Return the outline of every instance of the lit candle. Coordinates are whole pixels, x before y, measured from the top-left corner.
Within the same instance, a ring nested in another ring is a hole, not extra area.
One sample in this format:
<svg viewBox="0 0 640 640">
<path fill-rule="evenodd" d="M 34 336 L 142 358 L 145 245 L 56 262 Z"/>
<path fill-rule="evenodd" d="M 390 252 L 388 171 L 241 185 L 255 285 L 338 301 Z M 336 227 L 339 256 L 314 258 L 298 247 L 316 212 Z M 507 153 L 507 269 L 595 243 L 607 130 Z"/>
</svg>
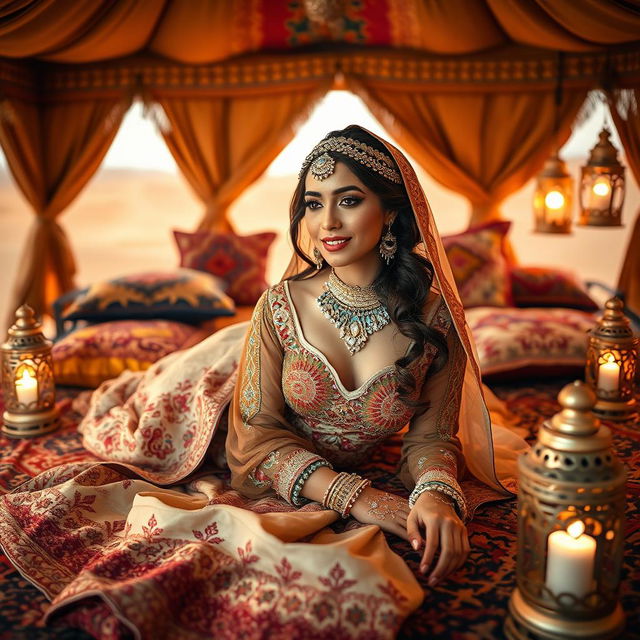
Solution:
<svg viewBox="0 0 640 640">
<path fill-rule="evenodd" d="M 609 353 L 606 358 L 606 362 L 605 362 L 599 366 L 597 386 L 599 390 L 610 392 L 617 392 L 619 385 L 620 365 L 616 363 L 613 354 Z"/>
<path fill-rule="evenodd" d="M 574 521 L 566 530 L 555 531 L 548 536 L 547 563 L 545 584 L 556 596 L 562 593 L 570 593 L 580 599 L 593 588 L 593 574 L 596 546 L 595 538 L 584 534 L 584 524 L 580 521 Z"/>
<path fill-rule="evenodd" d="M 591 207 L 598 209 L 608 209 L 610 203 L 611 189 L 608 178 L 598 178 L 592 186 Z"/>
<path fill-rule="evenodd" d="M 559 190 L 555 189 L 546 194 L 545 199 L 545 204 L 547 211 L 546 217 L 548 222 L 551 224 L 562 224 L 564 217 L 565 197 Z"/>
<path fill-rule="evenodd" d="M 17 395 L 18 402 L 28 406 L 32 403 L 38 401 L 38 386 L 37 379 L 31 376 L 29 372 L 24 368 L 21 378 L 17 379 L 15 383 L 16 397 Z"/>
</svg>

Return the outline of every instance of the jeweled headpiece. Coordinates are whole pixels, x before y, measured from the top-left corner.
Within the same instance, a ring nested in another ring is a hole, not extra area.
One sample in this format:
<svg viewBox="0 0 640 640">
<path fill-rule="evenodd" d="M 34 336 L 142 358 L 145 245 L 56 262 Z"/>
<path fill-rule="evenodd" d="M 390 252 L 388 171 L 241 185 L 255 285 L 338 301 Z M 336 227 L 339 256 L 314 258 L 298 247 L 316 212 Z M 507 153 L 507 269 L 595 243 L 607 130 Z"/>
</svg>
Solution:
<svg viewBox="0 0 640 640">
<path fill-rule="evenodd" d="M 361 164 L 375 171 L 392 182 L 402 185 L 402 179 L 399 172 L 395 167 L 393 159 L 386 154 L 360 141 L 341 136 L 325 139 L 319 143 L 304 160 L 299 174 L 300 178 L 309 166 L 313 176 L 321 181 L 332 175 L 335 169 L 335 161 L 327 152 L 331 151 L 345 155 L 355 160 Z"/>
</svg>

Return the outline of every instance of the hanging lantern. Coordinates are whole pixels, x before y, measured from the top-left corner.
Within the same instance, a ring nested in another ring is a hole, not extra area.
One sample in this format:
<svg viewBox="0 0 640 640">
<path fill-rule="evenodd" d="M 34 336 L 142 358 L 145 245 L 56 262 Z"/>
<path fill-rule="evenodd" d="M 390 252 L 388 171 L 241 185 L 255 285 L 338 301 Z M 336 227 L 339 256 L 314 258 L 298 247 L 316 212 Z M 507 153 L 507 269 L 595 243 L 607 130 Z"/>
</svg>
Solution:
<svg viewBox="0 0 640 640">
<path fill-rule="evenodd" d="M 55 389 L 52 369 L 51 342 L 45 339 L 33 310 L 26 304 L 17 309 L 15 322 L 9 330 L 7 340 L 2 346 L 2 388 L 5 407 L 2 430 L 4 434 L 13 437 L 30 437 L 44 434 L 56 429 L 57 410 L 55 406 Z"/>
<path fill-rule="evenodd" d="M 536 189 L 534 195 L 534 209 L 535 231 L 545 233 L 570 233 L 571 227 L 572 204 L 573 196 L 573 180 L 566 168 L 565 164 L 556 153 L 546 161 L 542 171 L 538 174 Z"/>
<path fill-rule="evenodd" d="M 636 370 L 638 366 L 638 339 L 634 337 L 629 321 L 624 314 L 622 301 L 616 297 L 605 302 L 605 312 L 594 328 L 590 331 L 585 374 L 586 381 L 595 392 L 597 400 L 594 410 L 599 416 L 611 420 L 626 420 L 635 413 L 637 406 L 634 389 Z"/>
<path fill-rule="evenodd" d="M 617 150 L 610 141 L 610 132 L 605 126 L 599 134 L 599 142 L 592 148 L 587 164 L 581 168 L 582 176 L 580 194 L 580 213 L 579 224 L 594 226 L 620 226 L 625 193 L 625 167 L 618 161 Z"/>
<path fill-rule="evenodd" d="M 510 640 L 544 639 L 549 640 L 600 640 L 617 637 L 624 625 L 624 616 L 618 597 L 624 543 L 623 528 L 625 505 L 625 469 L 611 451 L 611 433 L 591 412 L 596 399 L 592 390 L 583 382 L 577 381 L 564 387 L 557 398 L 563 409 L 541 427 L 537 443 L 519 459 L 517 586 L 511 598 L 504 632 Z"/>
</svg>

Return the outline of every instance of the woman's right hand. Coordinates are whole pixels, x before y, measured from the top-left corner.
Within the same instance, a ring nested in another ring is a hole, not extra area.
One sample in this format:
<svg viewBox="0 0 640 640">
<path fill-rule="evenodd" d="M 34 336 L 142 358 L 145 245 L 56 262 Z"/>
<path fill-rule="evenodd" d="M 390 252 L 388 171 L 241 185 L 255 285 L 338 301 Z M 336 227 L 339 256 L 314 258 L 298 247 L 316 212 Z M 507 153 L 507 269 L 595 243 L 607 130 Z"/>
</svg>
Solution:
<svg viewBox="0 0 640 640">
<path fill-rule="evenodd" d="M 377 525 L 383 530 L 395 534 L 408 541 L 407 526 L 407 519 L 410 512 L 408 500 L 399 496 L 367 486 L 362 492 L 351 509 L 350 515 L 357 519 L 360 523 Z"/>
</svg>

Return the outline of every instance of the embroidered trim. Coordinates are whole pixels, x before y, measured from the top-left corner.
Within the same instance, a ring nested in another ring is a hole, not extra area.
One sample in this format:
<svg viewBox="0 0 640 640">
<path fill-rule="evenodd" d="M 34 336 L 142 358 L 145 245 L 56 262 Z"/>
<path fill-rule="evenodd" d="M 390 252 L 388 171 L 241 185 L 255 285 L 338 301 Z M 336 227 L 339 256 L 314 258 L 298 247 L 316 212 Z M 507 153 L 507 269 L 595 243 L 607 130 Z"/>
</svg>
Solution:
<svg viewBox="0 0 640 640">
<path fill-rule="evenodd" d="M 450 363 L 445 397 L 441 403 L 436 421 L 436 430 L 438 435 L 441 440 L 446 441 L 450 440 L 457 431 L 459 416 L 464 375 L 466 368 L 466 355 L 460 341 L 457 338 L 449 355 Z"/>
<path fill-rule="evenodd" d="M 445 470 L 441 468 L 433 468 L 426 471 L 419 477 L 415 487 L 409 498 L 409 504 L 412 509 L 420 495 L 426 491 L 436 491 L 447 495 L 453 499 L 458 514 L 464 522 L 468 516 L 468 511 L 465 498 L 461 488 L 455 477 Z"/>
<path fill-rule="evenodd" d="M 288 502 L 293 505 L 292 495 L 301 475 L 314 463 L 319 461 L 323 462 L 326 466 L 330 466 L 330 463 L 320 456 L 302 448 L 298 448 L 291 451 L 284 456 L 280 465 L 273 478 L 273 487 L 276 492 Z M 303 485 L 310 473 L 302 480 L 300 486 L 297 491 L 298 496 Z"/>
<path fill-rule="evenodd" d="M 260 411 L 261 403 L 260 375 L 261 369 L 260 357 L 261 339 L 261 327 L 266 299 L 268 295 L 268 290 L 259 299 L 252 317 L 250 331 L 247 339 L 245 372 L 242 382 L 242 387 L 240 395 L 240 412 L 245 427 L 251 427 L 248 423 Z"/>
</svg>

